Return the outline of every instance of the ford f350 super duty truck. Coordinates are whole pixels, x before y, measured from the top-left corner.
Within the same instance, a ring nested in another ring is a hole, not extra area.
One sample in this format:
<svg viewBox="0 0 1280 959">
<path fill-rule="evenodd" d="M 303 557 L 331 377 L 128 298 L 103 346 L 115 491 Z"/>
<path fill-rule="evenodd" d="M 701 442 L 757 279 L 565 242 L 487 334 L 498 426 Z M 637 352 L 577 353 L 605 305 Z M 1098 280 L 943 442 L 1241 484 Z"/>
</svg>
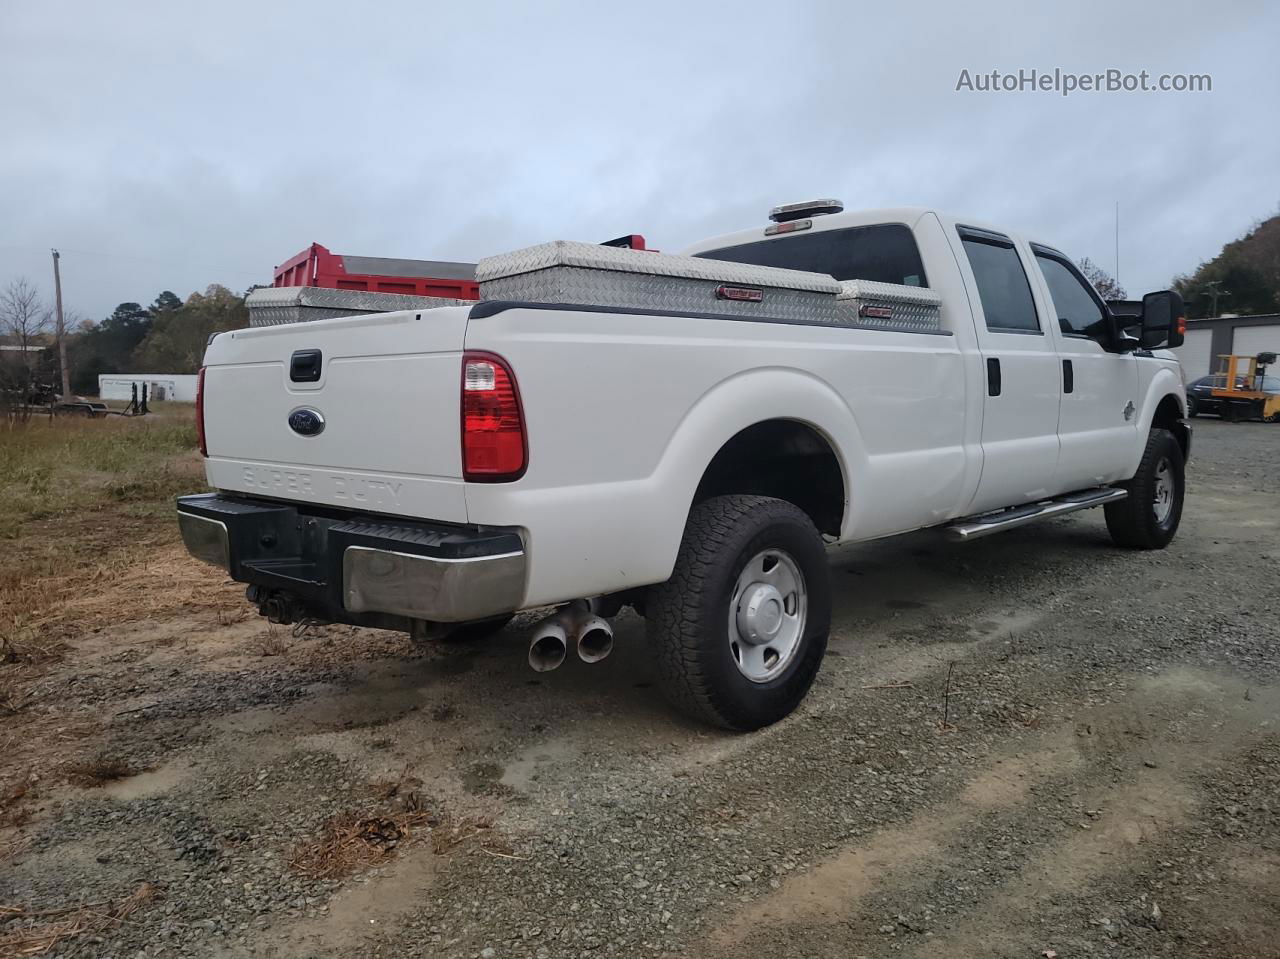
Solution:
<svg viewBox="0 0 1280 959">
<path fill-rule="evenodd" d="M 756 729 L 791 713 L 810 687 L 826 649 L 832 588 L 823 546 L 937 526 L 962 541 L 1086 507 L 1103 506 L 1111 538 L 1122 547 L 1162 549 L 1179 527 L 1190 435 L 1179 365 L 1164 348 L 1182 342 L 1182 303 L 1171 291 L 1147 294 L 1137 315 L 1112 312 L 1065 255 L 1034 237 L 920 208 L 844 213 L 834 200 L 776 208 L 767 225 L 699 243 L 681 256 L 557 241 L 479 263 L 480 303 L 220 333 L 210 341 L 200 377 L 199 428 L 211 492 L 178 500 L 181 531 L 192 554 L 226 569 L 269 619 L 346 623 L 407 631 L 421 638 L 480 634 L 501 627 L 516 610 L 558 607 L 534 632 L 528 658 L 535 669 L 555 668 L 572 647 L 588 662 L 606 656 L 613 640 L 608 620 L 626 603 L 644 616 L 658 674 L 670 700 L 692 715 L 732 729 Z"/>
</svg>

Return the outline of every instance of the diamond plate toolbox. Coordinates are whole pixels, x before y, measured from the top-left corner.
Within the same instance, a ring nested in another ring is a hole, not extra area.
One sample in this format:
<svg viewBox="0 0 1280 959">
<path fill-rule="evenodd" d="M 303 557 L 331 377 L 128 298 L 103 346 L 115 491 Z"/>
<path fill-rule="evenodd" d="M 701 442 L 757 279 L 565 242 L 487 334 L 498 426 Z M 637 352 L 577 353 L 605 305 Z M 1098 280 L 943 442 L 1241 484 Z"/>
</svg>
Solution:
<svg viewBox="0 0 1280 959">
<path fill-rule="evenodd" d="M 925 288 L 862 280 L 840 282 L 841 290 L 837 297 L 841 325 L 857 328 L 891 331 L 936 333 L 941 331 L 940 312 L 941 298 L 935 291 Z"/>
<path fill-rule="evenodd" d="M 716 314 L 747 319 L 778 320 L 818 325 L 842 325 L 836 297 L 842 287 L 832 277 L 820 274 L 565 241 L 556 241 L 481 260 L 476 273 L 482 300 L 493 300 L 599 306 L 626 309 Z"/>
<path fill-rule="evenodd" d="M 252 291 L 246 299 L 251 328 L 358 315 L 406 310 L 424 310 L 456 305 L 473 305 L 472 301 L 401 294 L 308 287 L 264 287 Z"/>
</svg>

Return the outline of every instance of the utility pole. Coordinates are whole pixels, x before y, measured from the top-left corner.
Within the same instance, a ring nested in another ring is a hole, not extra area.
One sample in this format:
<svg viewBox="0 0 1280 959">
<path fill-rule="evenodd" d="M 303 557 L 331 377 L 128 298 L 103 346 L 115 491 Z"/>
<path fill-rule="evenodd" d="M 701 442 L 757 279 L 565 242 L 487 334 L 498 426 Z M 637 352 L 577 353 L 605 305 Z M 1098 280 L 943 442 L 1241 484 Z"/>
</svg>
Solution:
<svg viewBox="0 0 1280 959">
<path fill-rule="evenodd" d="M 1218 307 L 1218 302 L 1220 297 L 1229 297 L 1232 292 L 1221 289 L 1222 281 L 1207 281 L 1201 292 L 1209 296 L 1211 300 L 1210 315 L 1214 317 L 1219 316 Z"/>
<path fill-rule="evenodd" d="M 70 381 L 70 374 L 67 357 L 65 321 L 64 316 L 59 264 L 60 256 L 58 250 L 52 249 L 52 255 L 55 285 L 56 333 L 59 355 L 59 361 L 61 376 L 61 391 L 63 403 L 71 399 Z"/>
</svg>

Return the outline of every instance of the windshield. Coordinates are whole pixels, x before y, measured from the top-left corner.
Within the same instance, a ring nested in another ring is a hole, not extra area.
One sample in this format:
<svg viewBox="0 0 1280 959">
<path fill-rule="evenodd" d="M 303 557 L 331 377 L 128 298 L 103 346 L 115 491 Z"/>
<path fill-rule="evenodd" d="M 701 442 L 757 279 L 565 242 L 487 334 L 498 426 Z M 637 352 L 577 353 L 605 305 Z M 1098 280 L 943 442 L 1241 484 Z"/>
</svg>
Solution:
<svg viewBox="0 0 1280 959">
<path fill-rule="evenodd" d="M 921 287 L 928 285 L 918 249 L 911 230 L 903 224 L 885 224 L 808 233 L 793 234 L 780 238 L 701 252 L 695 255 L 699 257 L 827 274 L 840 281 L 858 279 Z"/>
</svg>

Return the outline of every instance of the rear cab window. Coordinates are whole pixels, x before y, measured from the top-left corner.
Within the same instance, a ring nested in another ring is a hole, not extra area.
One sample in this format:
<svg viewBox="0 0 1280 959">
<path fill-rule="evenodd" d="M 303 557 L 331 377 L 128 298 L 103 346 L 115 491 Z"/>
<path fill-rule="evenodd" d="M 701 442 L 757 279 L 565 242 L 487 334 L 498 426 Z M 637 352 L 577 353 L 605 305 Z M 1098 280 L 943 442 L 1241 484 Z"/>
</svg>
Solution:
<svg viewBox="0 0 1280 959">
<path fill-rule="evenodd" d="M 988 330 L 995 333 L 1021 333 L 1042 334 L 1030 285 L 1020 257 L 1012 241 L 1003 235 L 961 226 L 960 236 L 973 273 Z"/>
<path fill-rule="evenodd" d="M 700 252 L 696 257 L 827 274 L 838 280 L 864 280 L 927 288 L 928 282 L 915 238 L 910 228 L 902 224 L 879 224 L 799 234 Z"/>
</svg>

